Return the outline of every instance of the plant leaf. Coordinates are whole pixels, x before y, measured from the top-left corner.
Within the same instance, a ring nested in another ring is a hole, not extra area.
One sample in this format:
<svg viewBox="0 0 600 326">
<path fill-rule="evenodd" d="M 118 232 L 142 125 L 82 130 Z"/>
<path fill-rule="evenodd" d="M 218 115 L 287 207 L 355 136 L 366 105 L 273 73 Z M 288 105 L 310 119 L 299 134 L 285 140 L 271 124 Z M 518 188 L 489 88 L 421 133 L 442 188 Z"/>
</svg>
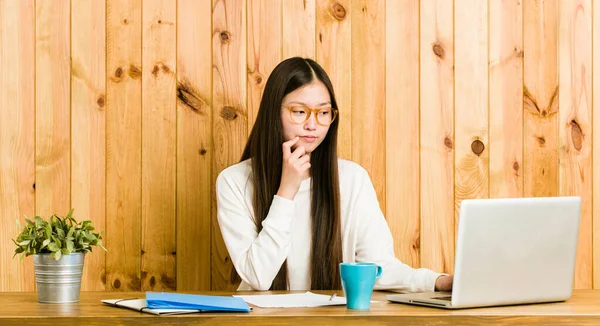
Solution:
<svg viewBox="0 0 600 326">
<path fill-rule="evenodd" d="M 47 238 L 51 236 L 52 234 L 52 229 L 51 224 L 46 224 L 45 227 L 46 234 L 45 237 Z"/>
<path fill-rule="evenodd" d="M 98 240 L 98 244 L 97 245 L 101 247 L 105 252 L 109 252 L 108 251 L 102 244 L 102 240 Z"/>
<path fill-rule="evenodd" d="M 60 249 L 57 245 L 56 243 L 52 242 L 47 245 L 49 246 L 47 246 L 50 251 L 55 252 L 60 250 Z"/>
<path fill-rule="evenodd" d="M 43 242 L 41 247 L 39 248 L 41 249 L 47 246 L 49 245 L 47 244 L 49 244 L 51 240 L 49 239 L 45 239 Z"/>
<path fill-rule="evenodd" d="M 25 246 L 30 244 L 31 242 L 31 240 L 26 240 L 19 243 L 20 246 Z"/>
<path fill-rule="evenodd" d="M 35 226 L 38 227 L 42 227 L 44 225 L 44 221 L 38 216 L 36 216 L 35 219 Z"/>
</svg>

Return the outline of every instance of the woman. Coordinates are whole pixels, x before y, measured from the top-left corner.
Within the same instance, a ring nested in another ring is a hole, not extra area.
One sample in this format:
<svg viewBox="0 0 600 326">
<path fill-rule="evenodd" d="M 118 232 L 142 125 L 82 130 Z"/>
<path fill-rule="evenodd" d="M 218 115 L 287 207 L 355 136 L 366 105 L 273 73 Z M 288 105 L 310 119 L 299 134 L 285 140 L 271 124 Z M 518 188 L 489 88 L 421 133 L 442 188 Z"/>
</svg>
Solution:
<svg viewBox="0 0 600 326">
<path fill-rule="evenodd" d="M 218 222 L 227 248 L 237 273 L 242 281 L 238 290 L 322 290 L 341 289 L 339 266 L 341 262 L 364 261 L 377 263 L 383 267 L 383 274 L 376 282 L 375 289 L 391 289 L 415 292 L 439 290 L 450 291 L 452 286 L 452 276 L 444 275 L 425 269 L 414 269 L 394 257 L 392 236 L 382 213 L 372 184 L 367 172 L 357 164 L 337 157 L 338 108 L 330 80 L 324 70 L 313 59 L 291 58 L 282 62 L 275 68 L 267 81 L 257 117 L 240 162 L 223 170 L 217 179 Z"/>
</svg>

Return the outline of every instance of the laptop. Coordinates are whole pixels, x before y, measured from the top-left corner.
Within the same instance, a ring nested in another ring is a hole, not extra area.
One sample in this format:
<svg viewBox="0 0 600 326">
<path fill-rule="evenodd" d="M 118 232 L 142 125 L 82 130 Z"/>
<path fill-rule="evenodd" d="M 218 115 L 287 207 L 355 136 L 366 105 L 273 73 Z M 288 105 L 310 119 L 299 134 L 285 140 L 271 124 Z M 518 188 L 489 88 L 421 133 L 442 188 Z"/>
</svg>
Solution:
<svg viewBox="0 0 600 326">
<path fill-rule="evenodd" d="M 452 292 L 435 292 L 392 294 L 385 297 L 392 302 L 451 309 L 509 305 L 565 301 L 571 297 L 573 289 L 581 205 L 581 197 L 539 197 L 527 198 L 469 199 L 461 202 L 456 248 L 454 276 Z"/>
</svg>

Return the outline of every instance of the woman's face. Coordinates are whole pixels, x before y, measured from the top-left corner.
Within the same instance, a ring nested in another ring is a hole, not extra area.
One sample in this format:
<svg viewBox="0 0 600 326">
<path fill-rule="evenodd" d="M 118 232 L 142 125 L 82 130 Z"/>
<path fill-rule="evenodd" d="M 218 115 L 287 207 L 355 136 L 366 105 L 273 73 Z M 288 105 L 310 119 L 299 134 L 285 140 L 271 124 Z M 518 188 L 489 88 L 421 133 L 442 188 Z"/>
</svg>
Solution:
<svg viewBox="0 0 600 326">
<path fill-rule="evenodd" d="M 310 153 L 316 149 L 325 138 L 329 129 L 329 123 L 333 116 L 333 111 L 331 108 L 331 101 L 329 93 L 325 85 L 319 80 L 314 81 L 289 93 L 283 98 L 281 112 L 281 117 L 283 128 L 283 135 L 286 142 L 298 136 L 300 140 L 292 147 L 294 149 L 302 145 L 306 152 Z"/>
</svg>

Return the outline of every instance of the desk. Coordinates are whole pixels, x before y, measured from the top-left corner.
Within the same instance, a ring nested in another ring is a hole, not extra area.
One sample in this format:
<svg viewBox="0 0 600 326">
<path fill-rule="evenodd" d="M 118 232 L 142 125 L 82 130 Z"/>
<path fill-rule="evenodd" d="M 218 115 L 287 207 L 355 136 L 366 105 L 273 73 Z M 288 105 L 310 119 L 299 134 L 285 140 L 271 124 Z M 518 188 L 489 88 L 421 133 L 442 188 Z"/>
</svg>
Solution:
<svg viewBox="0 0 600 326">
<path fill-rule="evenodd" d="M 155 316 L 130 310 L 112 307 L 102 304 L 100 299 L 110 299 L 144 297 L 144 292 L 81 292 L 81 302 L 73 304 L 42 304 L 37 302 L 37 293 L 0 293 L 0 326 L 25 325 L 205 325 L 209 324 L 228 325 L 285 325 L 294 324 L 315 326 L 320 325 L 363 325 L 370 323 L 381 325 L 571 325 L 600 325 L 600 290 L 576 290 L 569 301 L 557 303 L 470 309 L 450 311 L 441 309 L 389 303 L 385 299 L 386 292 L 374 292 L 373 299 L 378 303 L 373 303 L 369 311 L 356 311 L 348 310 L 343 306 L 334 306 L 313 308 L 267 309 L 255 307 L 251 313 L 210 313 L 170 316 Z M 228 293 L 216 292 L 203 293 L 221 295 Z M 314 292 L 331 294 L 331 292 Z"/>
</svg>

